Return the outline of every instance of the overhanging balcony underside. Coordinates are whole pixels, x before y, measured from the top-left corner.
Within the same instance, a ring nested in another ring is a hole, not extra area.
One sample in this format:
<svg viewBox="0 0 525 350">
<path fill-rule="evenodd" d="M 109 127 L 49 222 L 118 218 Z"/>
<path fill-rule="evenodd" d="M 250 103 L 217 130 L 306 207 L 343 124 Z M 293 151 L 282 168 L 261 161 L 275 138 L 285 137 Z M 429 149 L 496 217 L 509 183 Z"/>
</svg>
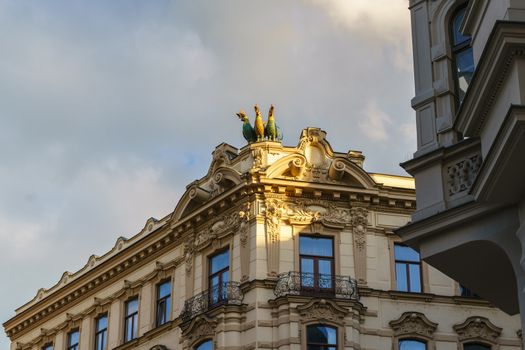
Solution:
<svg viewBox="0 0 525 350">
<path fill-rule="evenodd" d="M 200 293 L 185 301 L 183 311 L 182 309 L 181 316 L 182 322 L 187 322 L 197 316 L 223 305 L 241 305 L 244 297 L 244 295 L 240 287 L 240 282 L 226 282 Z"/>
<path fill-rule="evenodd" d="M 292 271 L 291 272 L 283 273 L 278 276 L 278 281 L 275 288 L 274 293 L 277 297 L 288 295 L 297 295 L 314 297 L 335 298 L 359 300 L 359 297 L 356 280 L 348 276 L 342 276 L 327 274 L 304 273 Z"/>
</svg>

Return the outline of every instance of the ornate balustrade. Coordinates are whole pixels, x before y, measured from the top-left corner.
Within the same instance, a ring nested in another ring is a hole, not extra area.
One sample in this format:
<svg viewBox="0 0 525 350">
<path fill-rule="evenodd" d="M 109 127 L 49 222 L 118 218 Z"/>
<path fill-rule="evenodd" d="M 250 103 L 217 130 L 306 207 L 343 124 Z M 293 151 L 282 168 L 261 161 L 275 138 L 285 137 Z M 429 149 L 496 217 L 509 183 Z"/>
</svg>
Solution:
<svg viewBox="0 0 525 350">
<path fill-rule="evenodd" d="M 348 276 L 341 276 L 325 274 L 302 273 L 291 271 L 279 275 L 277 284 L 273 293 L 278 297 L 286 295 L 302 295 L 309 296 L 332 297 L 346 299 L 354 299 L 358 301 L 359 297 L 357 285 L 357 281 Z"/>
<path fill-rule="evenodd" d="M 241 290 L 239 282 L 226 282 L 200 293 L 191 298 L 186 300 L 181 314 L 182 321 L 186 322 L 197 316 L 206 312 L 220 305 L 241 305 L 244 297 L 242 290 Z"/>
</svg>

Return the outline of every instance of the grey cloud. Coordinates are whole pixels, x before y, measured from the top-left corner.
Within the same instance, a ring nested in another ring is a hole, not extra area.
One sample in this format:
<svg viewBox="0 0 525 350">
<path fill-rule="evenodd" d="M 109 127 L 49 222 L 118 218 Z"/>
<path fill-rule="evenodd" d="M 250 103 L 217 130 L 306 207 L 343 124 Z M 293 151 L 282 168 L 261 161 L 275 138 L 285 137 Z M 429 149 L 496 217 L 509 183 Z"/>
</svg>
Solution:
<svg viewBox="0 0 525 350">
<path fill-rule="evenodd" d="M 0 1 L 0 166 L 0 238 L 8 237 L 0 250 L 0 276 L 11 281 L 9 288 L 0 286 L 0 319 L 7 319 L 15 308 L 32 297 L 39 287 L 48 287 L 55 283 L 64 271 L 80 268 L 91 254 L 103 254 L 119 235 L 129 236 L 139 231 L 147 217 L 165 215 L 174 207 L 186 184 L 206 173 L 214 146 L 224 141 L 239 147 L 244 144 L 235 112 L 241 108 L 251 111 L 251 106 L 257 102 L 265 109 L 272 103 L 276 104 L 276 117 L 285 134 L 285 143 L 295 145 L 302 127 L 319 126 L 326 130 L 332 146 L 338 150 L 359 149 L 368 157 L 365 166 L 370 171 L 402 173 L 397 165 L 415 148 L 414 139 L 406 136 L 414 117 L 408 103 L 413 93 L 409 32 L 404 30 L 409 19 L 405 0 L 388 1 L 377 6 L 390 6 L 395 16 L 368 12 L 357 18 L 333 15 L 341 3 L 310 1 L 154 1 Z M 359 127 L 368 103 L 372 103 L 391 118 L 391 124 L 383 126 L 387 136 L 380 142 L 368 139 Z M 381 21 L 391 23 L 388 34 L 376 27 Z M 16 273 L 7 264 L 16 261 Z M 6 347 L 7 341 L 0 338 L 0 348 Z"/>
</svg>

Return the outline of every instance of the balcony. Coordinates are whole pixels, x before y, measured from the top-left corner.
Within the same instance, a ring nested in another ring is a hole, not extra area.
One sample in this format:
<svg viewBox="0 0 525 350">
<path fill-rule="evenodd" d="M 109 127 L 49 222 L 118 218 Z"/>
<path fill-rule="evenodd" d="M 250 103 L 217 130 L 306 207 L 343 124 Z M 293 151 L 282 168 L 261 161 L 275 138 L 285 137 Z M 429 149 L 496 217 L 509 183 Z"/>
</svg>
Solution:
<svg viewBox="0 0 525 350">
<path fill-rule="evenodd" d="M 191 298 L 186 300 L 181 314 L 181 318 L 184 323 L 191 320 L 195 317 L 215 308 L 222 305 L 241 305 L 244 297 L 244 295 L 240 287 L 240 282 L 226 282 L 200 293 Z"/>
<path fill-rule="evenodd" d="M 350 299 L 359 300 L 359 295 L 356 281 L 348 276 L 341 276 L 326 274 L 303 273 L 291 271 L 289 272 L 280 274 L 274 292 L 277 297 L 288 295 L 298 295 L 316 297 Z"/>
</svg>

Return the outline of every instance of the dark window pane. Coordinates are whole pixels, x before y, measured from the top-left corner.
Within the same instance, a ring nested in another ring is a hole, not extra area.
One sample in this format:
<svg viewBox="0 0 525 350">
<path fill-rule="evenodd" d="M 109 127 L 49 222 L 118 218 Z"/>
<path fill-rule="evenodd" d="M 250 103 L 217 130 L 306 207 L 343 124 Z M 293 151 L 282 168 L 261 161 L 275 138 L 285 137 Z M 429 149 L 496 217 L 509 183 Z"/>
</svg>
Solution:
<svg viewBox="0 0 525 350">
<path fill-rule="evenodd" d="M 166 281 L 158 286 L 158 297 L 159 299 L 167 296 L 171 294 L 171 281 Z"/>
<path fill-rule="evenodd" d="M 227 250 L 223 252 L 216 255 L 211 258 L 211 273 L 216 273 L 216 272 L 226 268 L 229 266 L 229 250 Z"/>
<path fill-rule="evenodd" d="M 399 343 L 399 350 L 426 350 L 426 344 L 423 342 L 416 340 L 401 340 Z"/>
<path fill-rule="evenodd" d="M 396 243 L 394 247 L 395 259 L 396 261 L 400 260 L 405 261 L 419 262 L 420 261 L 420 257 L 418 252 L 411 248 L 407 246 L 397 244 Z"/>
<path fill-rule="evenodd" d="M 78 344 L 79 338 L 79 333 L 78 331 L 75 331 L 70 333 L 69 334 L 68 344 L 71 346 L 72 345 Z"/>
<path fill-rule="evenodd" d="M 466 42 L 466 41 L 470 40 L 470 36 L 466 36 L 461 33 L 460 28 L 464 18 L 466 8 L 465 7 L 460 10 L 459 10 L 454 18 L 453 23 L 453 44 L 456 45 Z"/>
<path fill-rule="evenodd" d="M 456 63 L 456 72 L 459 92 L 459 98 L 461 102 L 465 95 L 472 78 L 474 71 L 474 65 L 472 49 L 473 48 L 469 47 L 457 53 L 455 57 Z"/>
<path fill-rule="evenodd" d="M 412 264 L 409 265 L 410 283 L 410 291 L 413 292 L 421 292 L 420 270 L 420 265 Z"/>
<path fill-rule="evenodd" d="M 197 350 L 213 350 L 213 345 L 212 341 L 207 341 L 202 343 L 195 348 Z"/>
<path fill-rule="evenodd" d="M 307 342 L 312 343 L 316 345 L 337 345 L 337 333 L 335 328 L 327 326 L 319 325 L 307 326 Z"/>
<path fill-rule="evenodd" d="M 316 237 L 304 236 L 300 236 L 300 255 L 309 255 L 329 257 L 333 257 L 333 246 L 331 238 Z"/>
<path fill-rule="evenodd" d="M 42 349 L 43 350 L 53 350 L 53 344 L 49 344 L 45 345 Z"/>
<path fill-rule="evenodd" d="M 401 291 L 408 291 L 408 278 L 407 273 L 406 264 L 402 263 L 396 263 L 396 281 L 397 285 L 396 286 L 396 290 Z"/>
<path fill-rule="evenodd" d="M 126 315 L 130 315 L 138 311 L 138 298 L 136 298 L 129 300 L 126 304 Z"/>
</svg>

